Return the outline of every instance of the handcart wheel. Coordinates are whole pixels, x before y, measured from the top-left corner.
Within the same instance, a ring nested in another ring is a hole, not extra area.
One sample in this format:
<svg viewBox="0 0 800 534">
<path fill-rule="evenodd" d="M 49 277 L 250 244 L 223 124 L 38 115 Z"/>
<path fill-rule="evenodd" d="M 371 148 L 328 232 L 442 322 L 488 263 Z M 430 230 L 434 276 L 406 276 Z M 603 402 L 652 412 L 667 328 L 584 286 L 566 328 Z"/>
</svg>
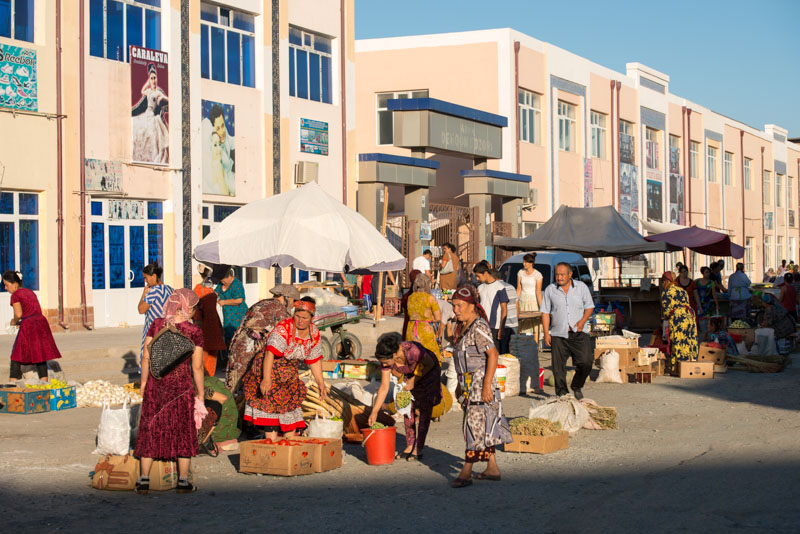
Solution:
<svg viewBox="0 0 800 534">
<path fill-rule="evenodd" d="M 326 337 L 322 336 L 320 338 L 320 345 L 322 350 L 323 356 L 323 360 L 330 360 L 334 358 L 334 354 L 332 346 L 329 340 Z"/>
<path fill-rule="evenodd" d="M 338 359 L 360 359 L 362 354 L 362 345 L 358 337 L 351 333 L 345 331 L 343 341 L 340 337 L 334 344 L 334 350 L 335 354 Z"/>
</svg>

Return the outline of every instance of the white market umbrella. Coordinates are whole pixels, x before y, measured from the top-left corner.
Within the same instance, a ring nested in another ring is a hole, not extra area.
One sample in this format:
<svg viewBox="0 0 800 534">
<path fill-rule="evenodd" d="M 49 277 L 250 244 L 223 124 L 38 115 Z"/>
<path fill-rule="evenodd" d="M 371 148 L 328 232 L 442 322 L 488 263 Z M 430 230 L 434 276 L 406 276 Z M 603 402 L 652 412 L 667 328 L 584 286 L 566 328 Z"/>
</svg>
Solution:
<svg viewBox="0 0 800 534">
<path fill-rule="evenodd" d="M 368 220 L 327 193 L 317 183 L 312 183 L 272 197 L 252 202 L 240 208 L 226 218 L 194 249 L 195 257 L 199 262 L 240 266 L 270 268 L 276 264 L 281 267 L 293 266 L 304 270 L 338 272 L 362 269 L 378 272 L 399 270 L 405 267 L 406 260 Z"/>
</svg>

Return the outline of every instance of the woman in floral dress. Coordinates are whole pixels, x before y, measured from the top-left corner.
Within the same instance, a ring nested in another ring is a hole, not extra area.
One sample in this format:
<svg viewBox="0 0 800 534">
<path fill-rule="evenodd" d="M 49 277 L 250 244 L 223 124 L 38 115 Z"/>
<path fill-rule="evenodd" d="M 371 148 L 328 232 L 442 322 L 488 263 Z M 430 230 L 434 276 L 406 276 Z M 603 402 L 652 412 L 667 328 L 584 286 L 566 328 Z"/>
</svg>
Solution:
<svg viewBox="0 0 800 534">
<path fill-rule="evenodd" d="M 415 279 L 412 286 L 413 292 L 407 300 L 408 324 L 405 331 L 405 340 L 418 342 L 435 354 L 440 363 L 442 357 L 438 342 L 441 317 L 441 312 L 437 301 L 431 293 L 432 283 L 430 278 L 424 274 L 419 274 Z"/>
<path fill-rule="evenodd" d="M 673 273 L 667 270 L 662 277 L 662 291 L 661 300 L 662 312 L 666 325 L 665 337 L 669 340 L 669 348 L 672 370 L 676 367 L 678 361 L 695 361 L 698 356 L 697 324 L 694 312 L 690 305 L 689 297 L 686 291 L 677 284 Z"/>
<path fill-rule="evenodd" d="M 268 438 L 275 440 L 279 431 L 285 436 L 293 436 L 295 432 L 306 427 L 302 414 L 301 405 L 306 395 L 306 389 L 297 372 L 302 361 L 309 366 L 313 376 L 319 387 L 321 398 L 326 399 L 326 390 L 322 374 L 321 360 L 323 355 L 318 328 L 311 322 L 316 308 L 313 300 L 307 297 L 295 302 L 293 317 L 280 322 L 270 333 L 266 348 L 254 358 L 249 371 L 243 381 L 246 404 L 244 419 L 262 430 Z"/>
</svg>

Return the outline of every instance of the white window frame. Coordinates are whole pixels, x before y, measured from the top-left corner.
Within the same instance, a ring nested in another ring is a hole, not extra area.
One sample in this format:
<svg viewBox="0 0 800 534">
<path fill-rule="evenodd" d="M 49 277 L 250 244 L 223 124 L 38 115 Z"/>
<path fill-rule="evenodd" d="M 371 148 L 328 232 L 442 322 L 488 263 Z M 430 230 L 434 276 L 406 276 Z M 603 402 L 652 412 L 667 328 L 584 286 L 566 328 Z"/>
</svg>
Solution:
<svg viewBox="0 0 800 534">
<path fill-rule="evenodd" d="M 776 172 L 775 179 L 775 200 L 776 208 L 783 208 L 783 175 Z"/>
<path fill-rule="evenodd" d="M 220 9 L 229 11 L 228 25 L 225 25 L 220 22 L 215 23 L 201 18 L 201 33 L 203 24 L 204 25 L 221 29 L 225 31 L 223 40 L 224 46 L 223 54 L 224 60 L 225 80 L 223 81 L 213 79 L 213 59 L 209 50 L 209 78 L 201 78 L 213 81 L 249 88 L 257 88 L 255 71 L 257 63 L 254 56 L 253 72 L 254 80 L 254 85 L 251 87 L 244 84 L 244 63 L 243 41 L 240 37 L 239 47 L 240 83 L 229 82 L 228 67 L 228 43 L 227 32 L 233 32 L 253 38 L 254 45 L 253 52 L 255 56 L 258 45 L 254 32 L 249 32 L 233 26 L 233 16 L 235 12 L 247 15 L 252 14 L 230 7 L 219 6 L 202 0 L 201 5 L 205 5 L 209 7 L 217 8 L 217 16 L 218 20 L 222 20 Z M 209 33 L 209 48 L 211 47 L 211 36 Z M 254 20 L 254 24 L 257 24 L 257 20 Z M 202 56 L 202 49 L 200 53 Z"/>
<path fill-rule="evenodd" d="M 700 150 L 700 143 L 698 142 L 690 141 L 690 170 L 689 168 L 690 179 L 697 179 L 698 177 L 699 156 Z"/>
<path fill-rule="evenodd" d="M 559 142 L 559 149 L 568 152 L 575 152 L 577 148 L 577 138 L 576 140 L 577 129 L 576 112 L 577 106 L 566 101 L 558 100 L 557 105 L 558 130 Z"/>
<path fill-rule="evenodd" d="M 592 157 L 600 159 L 606 159 L 607 115 L 596 111 L 591 111 L 590 119 L 591 123 L 591 143 Z"/>
<path fill-rule="evenodd" d="M 541 137 L 540 133 L 541 123 L 541 95 L 519 87 L 518 98 L 518 105 L 519 111 L 518 115 L 519 127 L 519 140 L 533 144 L 541 144 Z"/>
<path fill-rule="evenodd" d="M 752 189 L 752 159 L 748 158 L 744 158 L 744 166 L 743 173 L 744 187 L 747 191 Z"/>
<path fill-rule="evenodd" d="M 754 271 L 755 264 L 754 259 L 753 237 L 745 237 L 745 270 L 747 275 L 751 278 Z"/>
<path fill-rule="evenodd" d="M 706 149 L 707 163 L 707 181 L 711 183 L 716 183 L 717 153 L 718 150 L 715 146 L 707 145 Z"/>
<path fill-rule="evenodd" d="M 785 258 L 783 254 L 784 248 L 784 236 L 777 236 L 776 245 L 776 252 L 778 260 L 779 261 Z"/>
<path fill-rule="evenodd" d="M 771 171 L 767 170 L 763 170 L 763 201 L 764 205 L 768 206 L 772 206 L 772 184 Z"/>
<path fill-rule="evenodd" d="M 764 267 L 766 271 L 772 264 L 770 263 L 775 260 L 772 256 L 773 251 L 772 248 L 772 236 L 768 234 L 764 236 Z"/>
<path fill-rule="evenodd" d="M 727 186 L 731 185 L 732 176 L 733 172 L 733 153 L 725 151 L 724 154 L 723 177 L 723 184 Z"/>
<path fill-rule="evenodd" d="M 645 166 L 647 163 L 648 144 L 654 144 L 653 152 L 655 160 L 655 167 L 647 167 L 658 171 L 660 168 L 659 146 L 660 134 L 659 130 L 647 127 L 645 129 L 646 144 L 645 149 Z"/>
<path fill-rule="evenodd" d="M 316 54 L 322 57 L 326 57 L 330 59 L 331 93 L 333 93 L 334 69 L 333 46 L 334 38 L 320 33 L 309 31 L 290 24 L 290 30 L 298 30 L 301 34 L 301 40 L 303 44 L 289 43 L 288 48 L 303 51 L 309 54 Z M 308 83 L 308 98 L 298 96 L 299 83 L 298 66 L 296 58 L 295 59 L 294 67 L 295 75 L 294 85 L 295 89 L 295 95 L 291 98 L 296 98 L 316 102 L 310 98 L 311 78 L 310 74 L 311 64 L 310 58 L 307 66 L 308 70 L 306 78 Z M 317 38 L 326 39 L 330 41 L 331 52 L 329 53 L 318 50 L 314 48 L 314 43 Z M 333 94 L 330 94 L 330 103 L 321 100 L 317 103 L 333 105 L 335 101 Z M 324 83 L 322 76 L 322 63 L 320 60 L 320 82 Z M 307 36 L 309 39 L 309 44 L 305 44 Z M 322 87 L 320 87 L 320 99 L 322 94 Z"/>
<path fill-rule="evenodd" d="M 429 89 L 418 89 L 416 90 L 411 90 L 391 92 L 382 92 L 376 93 L 376 144 L 379 146 L 391 146 L 393 143 L 393 113 L 388 113 L 388 115 L 392 124 L 392 140 L 387 143 L 381 143 L 380 137 L 381 125 L 381 112 L 388 112 L 388 107 L 381 107 L 380 102 L 382 96 L 391 95 L 386 100 L 393 99 L 428 98 L 429 96 Z"/>
</svg>

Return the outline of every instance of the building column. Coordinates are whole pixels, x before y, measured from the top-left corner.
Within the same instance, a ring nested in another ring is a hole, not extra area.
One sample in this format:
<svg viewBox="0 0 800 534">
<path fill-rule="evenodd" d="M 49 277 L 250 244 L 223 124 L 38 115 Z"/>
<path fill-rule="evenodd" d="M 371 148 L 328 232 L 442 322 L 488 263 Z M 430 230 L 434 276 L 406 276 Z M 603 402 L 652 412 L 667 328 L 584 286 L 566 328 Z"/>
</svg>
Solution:
<svg viewBox="0 0 800 534">
<path fill-rule="evenodd" d="M 511 237 L 517 238 L 521 236 L 522 216 L 521 212 L 522 208 L 522 198 L 502 198 L 502 222 L 511 222 Z"/>
<path fill-rule="evenodd" d="M 384 195 L 384 184 L 376 182 L 370 182 L 366 183 L 359 183 L 357 191 L 357 200 L 358 212 L 373 224 L 376 228 L 380 230 L 382 226 Z"/>
<path fill-rule="evenodd" d="M 405 189 L 405 213 L 409 221 L 415 221 L 414 230 L 409 237 L 409 260 L 421 255 L 423 247 L 429 245 L 429 241 L 420 241 L 420 234 L 421 222 L 429 222 L 428 207 L 429 189 L 426 187 L 411 187 L 407 186 Z"/>
<path fill-rule="evenodd" d="M 491 229 L 492 195 L 488 194 L 469 194 L 469 204 L 470 208 L 478 207 L 479 212 L 478 221 L 478 255 L 476 262 L 485 259 L 489 260 L 487 252 L 487 246 L 491 246 L 492 242 Z"/>
</svg>

